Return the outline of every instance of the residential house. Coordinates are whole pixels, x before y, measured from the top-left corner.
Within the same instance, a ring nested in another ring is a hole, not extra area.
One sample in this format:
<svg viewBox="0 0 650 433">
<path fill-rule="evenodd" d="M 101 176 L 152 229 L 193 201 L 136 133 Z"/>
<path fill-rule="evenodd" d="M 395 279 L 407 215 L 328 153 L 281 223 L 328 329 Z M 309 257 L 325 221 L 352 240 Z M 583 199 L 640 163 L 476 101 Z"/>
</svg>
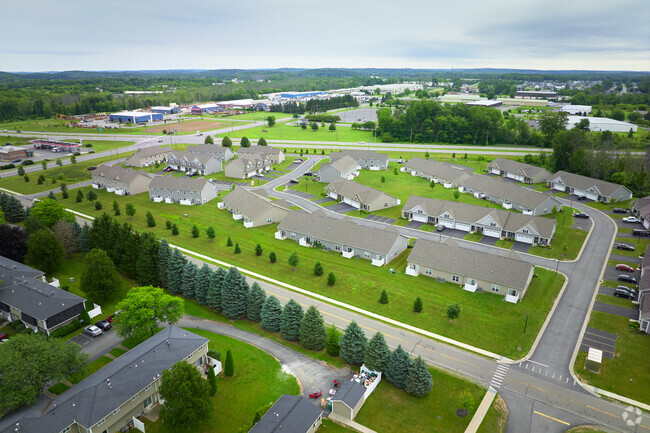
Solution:
<svg viewBox="0 0 650 433">
<path fill-rule="evenodd" d="M 642 223 L 645 229 L 650 229 L 650 196 L 642 198 L 636 199 L 631 208 L 634 215 L 642 220 Z"/>
<path fill-rule="evenodd" d="M 370 212 L 379 210 L 399 205 L 401 200 L 382 191 L 351 181 L 344 179 L 339 179 L 329 184 L 325 187 L 325 193 L 330 197 L 336 200 L 350 205 L 358 209 Z"/>
<path fill-rule="evenodd" d="M 262 157 L 265 156 L 270 159 L 272 164 L 277 164 L 281 163 L 285 161 L 286 157 L 285 153 L 279 148 L 268 146 L 259 146 L 255 145 L 248 148 L 241 147 L 236 151 L 240 156 L 249 157 L 253 155 L 257 155 Z"/>
<path fill-rule="evenodd" d="M 219 190 L 229 189 L 229 186 L 223 185 L 217 185 L 204 178 L 193 178 L 185 176 L 181 177 L 165 176 L 156 176 L 149 185 L 149 189 L 150 199 L 155 202 L 178 203 L 186 205 L 204 204 L 213 199 L 217 196 Z"/>
<path fill-rule="evenodd" d="M 553 189 L 565 192 L 599 202 L 608 203 L 628 200 L 632 198 L 632 192 L 627 188 L 621 185 L 563 171 L 557 171 L 549 180 L 549 187 Z"/>
<path fill-rule="evenodd" d="M 402 209 L 402 216 L 410 221 L 417 221 L 435 225 L 441 225 L 448 228 L 481 234 L 485 236 L 502 239 L 506 238 L 525 243 L 536 245 L 550 245 L 556 229 L 556 220 L 551 218 L 527 215 L 500 209 L 472 205 L 411 195 Z"/>
<path fill-rule="evenodd" d="M 472 169 L 468 167 L 441 162 L 433 159 L 424 159 L 415 157 L 405 163 L 400 171 L 410 172 L 414 176 L 422 177 L 430 181 L 441 184 L 446 188 L 456 188 L 460 186 L 462 182 L 468 179 L 472 176 Z"/>
<path fill-rule="evenodd" d="M 318 181 L 321 182 L 331 183 L 339 179 L 344 179 L 351 180 L 358 174 L 357 169 L 357 161 L 351 157 L 346 155 L 337 159 L 337 160 L 321 166 L 317 174 Z"/>
<path fill-rule="evenodd" d="M 200 144 L 196 146 L 190 146 L 187 148 L 187 152 L 197 153 L 202 154 L 209 155 L 214 157 L 220 161 L 224 162 L 228 161 L 236 156 L 234 152 L 230 148 L 221 146 L 214 144 Z"/>
<path fill-rule="evenodd" d="M 407 248 L 409 239 L 405 236 L 400 234 L 395 227 L 390 226 L 380 229 L 360 225 L 352 218 L 339 219 L 327 216 L 324 212 L 320 210 L 311 214 L 303 211 L 291 211 L 278 226 L 278 230 L 275 235 L 276 239 L 284 239 L 289 238 L 306 247 L 319 246 L 326 250 L 332 250 L 340 253 L 346 258 L 357 257 L 372 261 L 373 265 L 379 266 L 388 263 Z"/>
<path fill-rule="evenodd" d="M 162 373 L 178 362 L 184 361 L 190 363 L 203 373 L 209 360 L 207 353 L 209 340 L 172 324 L 111 362 L 57 397 L 50 403 L 40 417 L 23 418 L 17 425 L 13 424 L 1 433 L 15 433 L 13 431 L 47 433 L 76 432 L 95 432 L 114 433 L 128 430 L 127 426 L 133 419 L 149 412 L 162 402 L 159 393 Z"/>
<path fill-rule="evenodd" d="M 104 188 L 109 192 L 113 192 L 119 195 L 132 195 L 142 193 L 147 191 L 151 182 L 152 178 L 142 171 L 137 171 L 133 169 L 116 166 L 101 165 L 92 172 L 92 187 L 97 189 Z"/>
<path fill-rule="evenodd" d="M 474 175 L 464 181 L 458 191 L 472 194 L 478 198 L 482 198 L 501 205 L 506 209 L 513 209 L 531 215 L 541 215 L 551 213 L 562 209 L 562 203 L 556 198 L 528 188 L 524 188 L 516 184 L 497 178 L 491 178 L 487 176 L 479 175 Z"/>
<path fill-rule="evenodd" d="M 242 156 L 229 162 L 225 167 L 225 174 L 227 177 L 234 178 L 247 179 L 255 175 L 270 171 L 272 162 L 269 156 L 265 156 L 254 154 Z"/>
<path fill-rule="evenodd" d="M 169 147 L 155 146 L 153 147 L 139 148 L 133 155 L 126 159 L 124 163 L 129 166 L 136 167 L 141 167 L 150 166 L 159 163 L 163 163 L 171 153 L 172 149 Z"/>
<path fill-rule="evenodd" d="M 641 265 L 639 267 L 641 271 L 641 276 L 640 276 L 638 289 L 639 295 L 638 302 L 639 300 L 639 317 L 640 329 L 646 333 L 650 333 L 650 246 L 648 246 L 642 259 Z"/>
<path fill-rule="evenodd" d="M 222 161 L 211 155 L 207 154 L 184 151 L 174 151 L 167 157 L 167 164 L 175 170 L 179 170 L 185 172 L 194 172 L 203 175 L 207 175 L 223 171 Z"/>
<path fill-rule="evenodd" d="M 552 177 L 552 173 L 541 167 L 539 167 L 504 158 L 497 158 L 487 165 L 487 169 L 489 173 L 496 174 L 506 178 L 512 179 L 529 184 L 545 182 Z"/>
<path fill-rule="evenodd" d="M 304 397 L 292 395 L 282 395 L 265 414 L 249 431 L 249 433 L 315 433 L 319 428 L 322 423 L 323 410 L 311 403 Z"/>
<path fill-rule="evenodd" d="M 443 242 L 434 242 L 422 239 L 418 239 L 407 260 L 406 274 L 414 276 L 422 274 L 442 282 L 451 282 L 459 285 L 465 290 L 473 292 L 479 290 L 504 296 L 505 301 L 515 303 L 522 299 L 534 275 L 534 265 L 520 259 L 516 253 L 509 251 L 503 256 L 481 252 L 460 247 L 454 239 L 448 238 Z"/>
<path fill-rule="evenodd" d="M 52 331 L 77 319 L 85 307 L 85 299 L 67 291 L 60 289 L 58 280 L 54 279 L 52 283 L 48 283 L 44 273 L 28 266 L 0 255 L 0 318 L 10 322 L 20 319 L 26 327 L 36 332 L 42 332 L 49 336 Z"/>
<path fill-rule="evenodd" d="M 227 209 L 232 215 L 235 220 L 243 220 L 245 228 L 255 227 L 281 222 L 290 211 L 290 205 L 283 199 L 274 201 L 269 198 L 266 191 L 262 189 L 254 190 L 249 190 L 242 187 L 236 187 L 233 191 L 224 196 L 222 202 L 218 204 L 218 207 Z"/>
<path fill-rule="evenodd" d="M 330 162 L 334 162 L 339 159 L 345 156 L 349 156 L 357 161 L 357 170 L 361 169 L 370 170 L 384 170 L 388 169 L 388 165 L 389 159 L 388 154 L 381 154 L 375 151 L 365 150 L 349 150 L 345 151 L 331 152 L 329 156 Z"/>
</svg>

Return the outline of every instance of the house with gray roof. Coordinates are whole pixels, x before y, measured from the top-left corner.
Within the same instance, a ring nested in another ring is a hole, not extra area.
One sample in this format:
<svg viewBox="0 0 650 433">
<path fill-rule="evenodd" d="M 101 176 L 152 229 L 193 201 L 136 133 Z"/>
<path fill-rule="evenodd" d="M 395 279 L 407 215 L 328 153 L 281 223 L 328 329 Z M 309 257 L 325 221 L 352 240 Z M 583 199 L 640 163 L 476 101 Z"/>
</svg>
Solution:
<svg viewBox="0 0 650 433">
<path fill-rule="evenodd" d="M 155 146 L 153 147 L 140 148 L 130 157 L 126 159 L 124 163 L 129 166 L 136 167 L 141 167 L 150 166 L 159 163 L 163 163 L 173 150 L 169 147 Z"/>
<path fill-rule="evenodd" d="M 225 167 L 225 175 L 232 178 L 247 179 L 255 175 L 262 174 L 271 170 L 272 161 L 270 157 L 266 155 L 250 154 L 245 156 L 241 156 L 229 162 Z"/>
<path fill-rule="evenodd" d="M 55 279 L 48 283 L 44 273 L 28 266 L 0 255 L 0 318 L 9 322 L 20 320 L 29 328 L 36 332 L 42 332 L 49 336 L 52 331 L 77 319 L 85 307 L 85 299 L 58 287 L 59 282 Z"/>
<path fill-rule="evenodd" d="M 227 209 L 235 220 L 242 220 L 246 228 L 254 227 L 281 222 L 290 211 L 290 206 L 284 199 L 278 200 L 271 200 L 264 189 L 250 190 L 239 186 L 223 197 L 223 201 L 218 203 L 218 207 Z"/>
<path fill-rule="evenodd" d="M 217 185 L 204 178 L 200 178 L 184 176 L 180 177 L 168 176 L 157 176 L 153 178 L 149 186 L 150 199 L 155 202 L 176 203 L 187 205 L 204 204 L 213 199 L 217 196 L 219 190 L 230 189 L 228 185 Z"/>
<path fill-rule="evenodd" d="M 550 188 L 592 200 L 607 203 L 625 201 L 632 198 L 632 192 L 627 188 L 621 185 L 563 171 L 559 171 L 550 178 L 548 183 Z"/>
<path fill-rule="evenodd" d="M 401 171 L 409 172 L 414 176 L 422 177 L 430 181 L 441 184 L 446 188 L 457 188 L 464 181 L 472 176 L 472 169 L 464 166 L 442 162 L 432 159 L 424 159 L 416 157 L 404 163 Z"/>
<path fill-rule="evenodd" d="M 158 391 L 160 387 L 162 373 L 178 362 L 185 361 L 195 366 L 200 372 L 204 372 L 207 361 L 208 339 L 171 325 L 151 337 L 55 398 L 41 416 L 21 419 L 17 431 L 46 433 L 77 432 L 120 432 L 136 415 L 145 414 L 161 403 Z M 12 425 L 1 433 L 14 433 L 15 425 L 11 424 Z"/>
<path fill-rule="evenodd" d="M 645 229 L 650 229 L 650 196 L 647 197 L 641 198 L 635 200 L 631 208 L 632 212 L 636 217 L 640 218 Z"/>
<path fill-rule="evenodd" d="M 190 146 L 185 150 L 188 152 L 203 154 L 212 156 L 220 161 L 224 162 L 228 161 L 237 155 L 228 147 L 224 147 L 214 144 L 200 144 L 196 146 Z"/>
<path fill-rule="evenodd" d="M 330 162 L 334 162 L 339 159 L 345 156 L 349 156 L 357 162 L 357 170 L 361 169 L 370 170 L 387 170 L 388 168 L 389 159 L 388 154 L 381 154 L 375 151 L 367 150 L 346 150 L 344 151 L 330 152 L 329 156 Z"/>
<path fill-rule="evenodd" d="M 493 178 L 481 175 L 474 175 L 464 181 L 458 191 L 472 194 L 478 198 L 482 198 L 501 205 L 504 209 L 511 209 L 531 215 L 542 215 L 562 210 L 562 203 L 556 198 L 528 188 L 524 188 L 518 185 L 499 178 Z"/>
<path fill-rule="evenodd" d="M 129 168 L 123 168 L 120 166 L 99 165 L 92 173 L 92 187 L 96 189 L 105 189 L 109 192 L 113 192 L 119 195 L 132 195 L 146 192 L 152 179 L 146 173 Z"/>
<path fill-rule="evenodd" d="M 344 218 L 340 219 L 328 216 L 324 211 L 320 210 L 313 213 L 308 213 L 304 211 L 291 211 L 278 226 L 278 230 L 275 235 L 276 239 L 284 240 L 288 238 L 297 242 L 302 246 L 309 247 L 317 246 L 327 250 L 339 252 L 346 258 L 356 257 L 371 260 L 373 265 L 381 266 L 391 261 L 408 247 L 408 238 L 398 232 L 395 227 L 390 226 L 380 229 L 359 225 L 354 218 Z"/>
<path fill-rule="evenodd" d="M 255 155 L 259 157 L 268 157 L 272 164 L 278 164 L 284 162 L 286 158 L 286 156 L 282 149 L 269 146 L 259 146 L 255 145 L 248 148 L 240 147 L 237 151 L 238 155 L 245 157 L 249 157 Z"/>
<path fill-rule="evenodd" d="M 207 175 L 223 171 L 222 161 L 209 154 L 199 153 L 184 151 L 173 151 L 167 158 L 167 164 L 175 170 L 179 170 L 185 172 L 190 172 L 197 173 L 200 175 Z"/>
<path fill-rule="evenodd" d="M 452 238 L 448 238 L 443 242 L 434 242 L 422 239 L 418 239 L 407 260 L 406 274 L 413 276 L 424 275 L 435 279 L 441 282 L 451 282 L 470 292 L 483 291 L 504 296 L 505 301 L 515 303 L 522 299 L 525 294 L 534 275 L 534 265 L 520 259 L 516 253 L 509 251 L 502 256 L 463 248 Z"/>
<path fill-rule="evenodd" d="M 321 166 L 317 174 L 317 178 L 319 182 L 331 183 L 339 179 L 344 179 L 351 180 L 358 174 L 357 169 L 357 161 L 349 156 L 345 155 L 337 159 L 337 160 Z"/>
<path fill-rule="evenodd" d="M 643 257 L 639 268 L 641 272 L 638 289 L 639 295 L 638 302 L 639 300 L 639 317 L 640 329 L 646 333 L 650 333 L 650 246 L 648 246 Z"/>
<path fill-rule="evenodd" d="M 358 209 L 370 212 L 379 210 L 399 205 L 401 201 L 397 198 L 384 192 L 356 182 L 345 179 L 339 179 L 327 185 L 324 190 L 326 195 L 336 200 L 350 205 Z"/>
<path fill-rule="evenodd" d="M 282 395 L 266 413 L 249 431 L 249 433 L 315 433 L 322 423 L 323 410 L 311 403 L 304 397 L 292 395 Z"/>
<path fill-rule="evenodd" d="M 417 221 L 435 225 L 441 225 L 448 228 L 474 233 L 480 233 L 485 236 L 503 239 L 512 239 L 516 241 L 536 245 L 550 245 L 556 229 L 556 220 L 552 218 L 528 215 L 500 209 L 472 205 L 451 201 L 447 201 L 417 196 L 410 196 L 402 209 L 402 216 L 410 221 Z"/>
<path fill-rule="evenodd" d="M 546 182 L 552 177 L 552 173 L 544 168 L 504 158 L 496 158 L 486 166 L 489 173 L 496 174 L 505 178 L 513 179 L 522 182 L 530 184 L 537 183 Z"/>
</svg>

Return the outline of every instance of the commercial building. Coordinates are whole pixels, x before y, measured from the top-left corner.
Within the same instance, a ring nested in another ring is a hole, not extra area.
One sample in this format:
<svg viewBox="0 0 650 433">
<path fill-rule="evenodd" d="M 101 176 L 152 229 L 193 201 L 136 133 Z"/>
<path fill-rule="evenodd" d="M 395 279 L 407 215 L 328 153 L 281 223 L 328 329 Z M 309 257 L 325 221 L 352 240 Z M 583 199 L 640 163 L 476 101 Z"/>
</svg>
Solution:
<svg viewBox="0 0 650 433">
<path fill-rule="evenodd" d="M 482 99 L 482 100 L 467 102 L 466 106 L 470 107 L 477 106 L 493 108 L 497 108 L 502 106 L 503 105 L 503 101 Z"/>
<path fill-rule="evenodd" d="M 80 149 L 81 145 L 80 143 L 73 143 L 55 140 L 39 139 L 35 139 L 28 142 L 33 145 L 35 149 L 51 150 L 54 152 L 67 152 L 71 153 L 76 152 Z"/>
<path fill-rule="evenodd" d="M 111 122 L 124 123 L 141 123 L 152 122 L 156 120 L 162 120 L 164 116 L 160 113 L 149 112 L 131 111 L 123 111 L 125 112 L 113 113 L 109 114 L 109 118 Z"/>
<path fill-rule="evenodd" d="M 315 433 L 322 423 L 322 417 L 323 411 L 303 397 L 291 395 L 282 395 L 257 423 L 249 430 L 249 433 Z"/>
<path fill-rule="evenodd" d="M 638 126 L 634 124 L 603 117 L 588 117 L 586 118 L 589 122 L 589 130 L 593 132 L 607 131 L 616 132 L 622 132 L 626 133 L 630 131 L 637 132 Z M 567 129 L 571 129 L 582 120 L 586 117 L 578 116 L 567 116 L 568 123 L 567 124 Z"/>
<path fill-rule="evenodd" d="M 233 191 L 224 196 L 222 202 L 218 203 L 218 207 L 227 209 L 232 215 L 234 220 L 243 220 L 245 228 L 255 227 L 281 222 L 290 211 L 290 205 L 283 199 L 274 201 L 269 198 L 265 190 L 249 190 L 242 187 L 236 187 Z"/>
<path fill-rule="evenodd" d="M 10 145 L 7 145 L 0 147 L 0 160 L 7 161 L 12 161 L 16 159 L 20 159 L 29 157 L 33 156 L 33 150 L 21 147 Z"/>
<path fill-rule="evenodd" d="M 382 191 L 345 179 L 339 179 L 327 185 L 324 189 L 326 195 L 336 200 L 350 205 L 360 210 L 371 212 L 396 206 L 400 204 L 400 200 L 393 196 Z"/>
<path fill-rule="evenodd" d="M 587 116 L 592 112 L 592 106 L 582 105 L 569 105 L 562 106 L 561 111 L 566 112 L 568 115 Z"/>
<path fill-rule="evenodd" d="M 168 114 L 171 114 L 180 112 L 180 108 L 176 106 L 153 106 L 149 108 L 152 113 Z"/>
<path fill-rule="evenodd" d="M 117 166 L 100 165 L 97 169 L 92 172 L 92 187 L 97 189 L 104 188 L 109 192 L 113 192 L 118 195 L 132 195 L 142 193 L 148 191 L 152 178 L 142 171 L 138 171 Z"/>
<path fill-rule="evenodd" d="M 210 182 L 204 178 L 197 178 L 184 176 L 180 177 L 166 176 L 156 176 L 151 182 L 149 186 L 150 199 L 155 202 L 176 203 L 187 205 L 204 204 L 215 198 L 220 190 L 218 186 Z M 229 189 L 229 185 L 225 187 Z"/>
<path fill-rule="evenodd" d="M 555 91 L 517 91 L 514 98 L 535 99 L 543 99 L 556 98 L 560 95 Z"/>
<path fill-rule="evenodd" d="M 545 182 L 552 177 L 552 173 L 543 168 L 512 160 L 503 158 L 496 158 L 486 166 L 489 173 L 496 174 L 501 176 L 507 178 L 530 184 Z"/>
<path fill-rule="evenodd" d="M 632 198 L 632 192 L 624 186 L 617 184 L 563 171 L 558 171 L 549 181 L 549 187 L 555 190 L 566 192 L 581 197 L 585 197 L 588 199 L 609 204 L 613 201 L 625 201 Z"/>
</svg>

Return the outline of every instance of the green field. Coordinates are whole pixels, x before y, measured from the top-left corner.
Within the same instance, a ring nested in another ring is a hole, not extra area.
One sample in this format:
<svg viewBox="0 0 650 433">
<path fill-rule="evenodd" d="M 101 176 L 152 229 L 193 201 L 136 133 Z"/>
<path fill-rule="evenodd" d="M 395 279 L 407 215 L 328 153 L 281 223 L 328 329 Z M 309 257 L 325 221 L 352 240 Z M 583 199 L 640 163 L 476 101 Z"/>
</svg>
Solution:
<svg viewBox="0 0 650 433">
<path fill-rule="evenodd" d="M 126 147 L 135 144 L 131 141 L 107 140 L 84 140 L 83 143 L 82 151 L 88 151 L 92 150 L 98 153 L 106 151 L 114 150 L 118 148 Z M 76 143 L 81 142 L 77 139 L 66 139 L 65 142 Z M 93 146 L 90 147 L 86 146 L 89 144 Z"/>
<path fill-rule="evenodd" d="M 71 387 L 61 382 L 57 382 L 57 383 L 48 388 L 48 391 L 56 395 L 60 395 L 61 394 L 67 390 Z"/>
<path fill-rule="evenodd" d="M 23 132 L 59 132 L 83 134 L 100 134 L 104 135 L 129 134 L 141 133 L 147 127 L 134 127 L 130 128 L 126 127 L 111 129 L 104 129 L 101 131 L 95 128 L 76 127 L 68 126 L 70 123 L 64 120 L 52 119 L 44 119 L 40 120 L 34 120 L 16 121 L 0 123 L 0 130 L 8 129 L 9 130 L 19 130 Z"/>
<path fill-rule="evenodd" d="M 98 199 L 107 210 L 113 201 L 117 201 L 122 209 L 127 202 L 132 202 L 137 210 L 133 220 L 124 215 L 115 218 L 121 223 L 128 222 L 141 231 L 150 230 L 159 237 L 167 237 L 171 243 L 214 257 L 244 268 L 257 271 L 276 279 L 355 305 L 362 299 L 378 299 L 382 289 L 387 289 L 391 302 L 386 305 L 366 301 L 363 306 L 371 311 L 510 357 L 521 357 L 528 351 L 563 282 L 563 278 L 543 269 L 536 269 L 537 275 L 522 302 L 515 305 L 504 303 L 501 297 L 487 293 L 469 293 L 450 283 L 442 284 L 424 276 L 414 278 L 405 274 L 407 250 L 388 265 L 379 269 L 364 259 L 346 259 L 336 252 L 327 252 L 313 248 L 302 248 L 289 239 L 281 241 L 274 238 L 276 226 L 272 225 L 246 230 L 241 221 L 236 221 L 224 210 L 217 210 L 216 200 L 202 206 L 187 207 L 176 204 L 152 203 L 146 194 L 125 197 L 98 190 Z M 95 210 L 93 202 L 76 203 L 73 198 L 61 202 L 66 206 L 89 215 L 98 216 L 102 213 Z M 316 261 L 320 261 L 326 273 L 333 272 L 338 280 L 334 286 L 327 286 L 326 278 L 314 276 L 312 270 Z M 453 323 L 447 321 L 444 311 L 452 302 L 458 302 L 463 308 L 460 318 Z M 301 263 L 293 272 L 286 261 L 293 251 L 298 251 Z M 418 295 L 423 299 L 424 311 L 418 315 L 412 312 L 413 301 Z M 180 231 L 180 236 L 173 236 L 165 227 L 165 220 L 175 221 Z M 147 229 L 145 215 L 148 210 L 156 216 L 157 227 Z M 226 239 L 229 235 L 234 243 L 239 243 L 242 254 L 234 255 L 232 247 L 226 247 Z M 209 242 L 204 231 L 209 225 L 215 228 L 217 236 L 214 242 Z M 522 328 L 526 313 L 530 313 L 528 327 L 530 331 L 525 334 L 511 331 Z M 201 235 L 197 240 L 190 237 L 190 230 L 195 223 L 201 230 Z M 267 257 L 272 250 L 278 257 L 277 264 L 269 265 Z M 261 257 L 255 256 L 254 249 L 258 242 L 265 250 Z M 485 330 L 480 335 L 474 331 L 478 328 Z M 388 273 L 389 268 L 396 269 L 396 274 Z"/>
<path fill-rule="evenodd" d="M 550 218 L 555 218 L 557 224 L 555 233 L 551 242 L 551 248 L 535 246 L 529 248 L 528 253 L 542 257 L 561 260 L 574 260 L 578 255 L 587 236 L 588 232 L 581 230 L 571 228 L 574 222 L 573 209 L 568 207 L 564 207 L 562 212 L 544 215 L 541 217 Z"/>
<path fill-rule="evenodd" d="M 218 137 L 228 136 L 231 138 L 240 138 L 245 136 L 251 139 L 256 139 L 263 137 L 267 140 L 291 140 L 314 141 L 347 142 L 374 142 L 373 132 L 356 130 L 349 127 L 338 126 L 335 131 L 329 131 L 327 123 L 324 128 L 319 126 L 318 130 L 314 132 L 311 128 L 303 129 L 297 126 L 280 123 L 276 123 L 274 127 L 263 126 L 239 130 L 223 134 L 219 134 Z"/>
</svg>

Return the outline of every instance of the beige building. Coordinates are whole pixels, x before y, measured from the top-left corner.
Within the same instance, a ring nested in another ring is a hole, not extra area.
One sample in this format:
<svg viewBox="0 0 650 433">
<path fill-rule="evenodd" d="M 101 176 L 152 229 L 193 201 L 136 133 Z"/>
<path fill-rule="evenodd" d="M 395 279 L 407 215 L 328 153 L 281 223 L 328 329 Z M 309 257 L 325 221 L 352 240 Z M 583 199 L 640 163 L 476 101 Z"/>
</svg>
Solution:
<svg viewBox="0 0 650 433">
<path fill-rule="evenodd" d="M 496 174 L 501 176 L 507 178 L 530 184 L 546 182 L 548 180 L 552 177 L 552 173 L 543 168 L 512 160 L 503 158 L 496 158 L 486 166 L 489 173 Z"/>
<path fill-rule="evenodd" d="M 270 171 L 272 162 L 268 156 L 261 156 L 251 154 L 253 155 L 242 156 L 229 162 L 225 167 L 225 175 L 231 178 L 248 179 L 255 175 L 258 175 Z"/>
<path fill-rule="evenodd" d="M 290 211 L 290 205 L 284 200 L 273 200 L 269 199 L 266 191 L 262 189 L 256 190 L 249 190 L 242 187 L 236 187 L 233 191 L 224 196 L 222 202 L 218 204 L 218 207 L 227 209 L 232 215 L 234 220 L 242 220 L 246 228 L 254 227 L 281 222 L 287 216 Z"/>
<path fill-rule="evenodd" d="M 400 171 L 410 172 L 414 176 L 418 176 L 442 185 L 446 188 L 457 188 L 464 181 L 468 179 L 472 176 L 472 169 L 464 166 L 446 163 L 431 159 L 424 159 L 415 157 L 405 163 Z"/>
<path fill-rule="evenodd" d="M 176 203 L 187 205 L 204 204 L 213 199 L 217 196 L 220 187 L 204 178 L 182 177 L 175 177 L 169 176 L 156 176 L 149 186 L 150 199 L 155 202 Z"/>
<path fill-rule="evenodd" d="M 179 170 L 185 172 L 197 173 L 200 175 L 207 175 L 223 171 L 222 161 L 209 154 L 191 152 L 174 151 L 167 157 L 167 164 L 175 170 Z"/>
<path fill-rule="evenodd" d="M 105 189 L 109 192 L 113 192 L 119 195 L 132 195 L 142 193 L 147 191 L 151 182 L 152 178 L 143 172 L 117 166 L 100 165 L 97 169 L 92 172 L 92 187 L 96 189 Z"/>
<path fill-rule="evenodd" d="M 330 183 L 340 179 L 352 180 L 358 174 L 357 169 L 357 161 L 353 158 L 347 155 L 344 155 L 333 161 L 320 167 L 317 176 L 319 182 L 325 182 Z"/>
<path fill-rule="evenodd" d="M 268 157 L 272 164 L 278 164 L 284 162 L 286 158 L 285 153 L 281 149 L 269 146 L 256 146 L 258 145 L 247 148 L 240 147 L 237 152 L 240 157 L 249 158 L 252 156 L 264 157 Z"/>
<path fill-rule="evenodd" d="M 171 154 L 172 150 L 170 147 L 154 146 L 155 147 L 139 148 L 132 156 L 125 160 L 126 165 L 134 167 L 142 167 L 154 165 L 157 163 L 161 163 L 165 162 L 166 158 Z"/>
<path fill-rule="evenodd" d="M 370 212 L 396 206 L 400 204 L 400 199 L 376 189 L 351 181 L 344 179 L 340 179 L 331 183 L 325 187 L 325 193 L 330 197 L 336 200 L 350 205 L 358 209 Z"/>
</svg>

